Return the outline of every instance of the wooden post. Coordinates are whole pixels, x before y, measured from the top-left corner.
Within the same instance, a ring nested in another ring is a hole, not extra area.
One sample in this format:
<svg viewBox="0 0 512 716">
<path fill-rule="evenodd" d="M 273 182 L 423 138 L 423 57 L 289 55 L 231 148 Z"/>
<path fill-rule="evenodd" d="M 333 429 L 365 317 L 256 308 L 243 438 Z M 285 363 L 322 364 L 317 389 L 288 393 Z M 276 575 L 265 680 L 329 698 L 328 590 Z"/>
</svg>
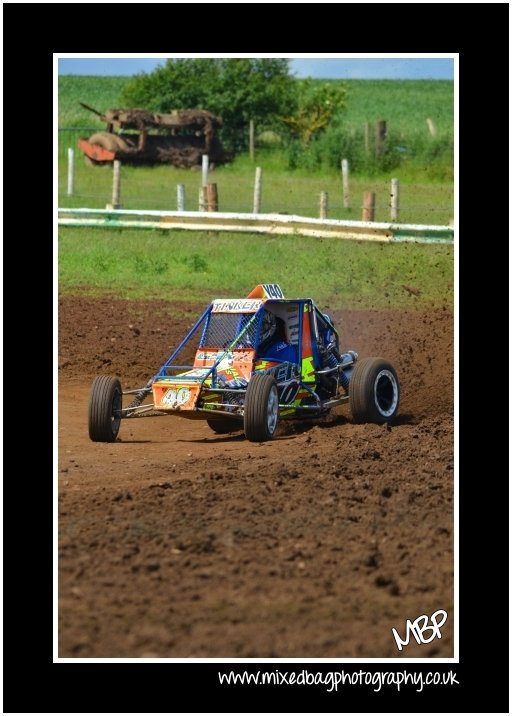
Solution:
<svg viewBox="0 0 512 716">
<path fill-rule="evenodd" d="M 376 196 L 374 192 L 364 192 L 363 200 L 362 221 L 374 221 L 375 213 L 375 198 Z"/>
<path fill-rule="evenodd" d="M 343 159 L 341 163 L 342 175 L 343 197 L 343 208 L 350 208 L 349 183 L 349 164 L 347 159 Z"/>
<path fill-rule="evenodd" d="M 262 169 L 257 166 L 255 176 L 254 196 L 253 207 L 253 213 L 259 213 L 261 209 L 262 180 Z"/>
<path fill-rule="evenodd" d="M 148 132 L 147 128 L 140 131 L 140 132 L 138 140 L 138 150 L 142 153 L 145 151 L 147 143 L 147 138 Z"/>
<path fill-rule="evenodd" d="M 113 160 L 113 178 L 112 199 L 112 203 L 106 205 L 106 209 L 114 209 L 114 210 L 122 208 L 120 201 L 120 193 L 121 171 L 121 162 L 118 160 Z"/>
<path fill-rule="evenodd" d="M 207 186 L 207 212 L 218 212 L 218 200 L 217 183 L 209 183 Z"/>
<path fill-rule="evenodd" d="M 426 121 L 429 131 L 432 137 L 435 137 L 436 135 L 436 129 L 434 124 L 431 118 L 427 118 Z"/>
<path fill-rule="evenodd" d="M 249 152 L 250 158 L 253 162 L 255 157 L 254 146 L 254 120 L 251 119 L 249 123 Z"/>
<path fill-rule="evenodd" d="M 202 155 L 202 187 L 206 187 L 208 183 L 208 177 L 209 159 L 208 155 Z"/>
<path fill-rule="evenodd" d="M 200 187 L 199 190 L 199 211 L 203 212 L 207 210 L 207 187 Z"/>
<path fill-rule="evenodd" d="M 327 219 L 328 213 L 328 193 L 326 192 L 321 192 L 320 197 L 320 219 Z"/>
<path fill-rule="evenodd" d="M 67 186 L 67 195 L 72 196 L 74 192 L 74 151 L 72 148 L 68 148 L 68 163 Z"/>
<path fill-rule="evenodd" d="M 364 126 L 364 140 L 365 154 L 369 154 L 370 131 L 369 124 L 367 121 Z"/>
<path fill-rule="evenodd" d="M 390 203 L 390 215 L 391 221 L 397 221 L 399 212 L 399 180 L 396 178 L 391 178 Z"/>
<path fill-rule="evenodd" d="M 386 128 L 386 120 L 377 120 L 375 128 L 375 155 L 376 159 L 381 158 L 384 152 L 384 144 L 386 136 L 387 129 Z"/>
<path fill-rule="evenodd" d="M 180 211 L 185 211 L 185 185 L 183 184 L 178 184 L 177 187 L 177 210 Z"/>
</svg>

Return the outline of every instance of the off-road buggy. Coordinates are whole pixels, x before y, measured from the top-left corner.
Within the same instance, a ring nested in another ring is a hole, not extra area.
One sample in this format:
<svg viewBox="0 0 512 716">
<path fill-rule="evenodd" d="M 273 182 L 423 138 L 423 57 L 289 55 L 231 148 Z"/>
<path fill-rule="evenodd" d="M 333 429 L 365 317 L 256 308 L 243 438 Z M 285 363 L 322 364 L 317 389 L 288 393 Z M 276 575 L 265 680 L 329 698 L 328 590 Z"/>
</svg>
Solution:
<svg viewBox="0 0 512 716">
<path fill-rule="evenodd" d="M 116 440 L 122 420 L 151 415 L 171 415 L 194 419 L 204 419 L 213 431 L 220 434 L 243 430 L 247 439 L 254 442 L 267 441 L 273 437 L 280 420 L 323 416 L 336 406 L 348 403 L 355 422 L 389 423 L 397 415 L 400 395 L 399 381 L 395 369 L 386 359 L 374 357 L 359 358 L 354 350 L 342 351 L 338 333 L 330 317 L 320 311 L 311 298 L 286 299 L 278 284 L 259 284 L 246 298 L 214 299 L 155 375 L 141 388 L 123 392 L 119 378 L 107 375 L 96 376 L 92 386 L 89 404 L 89 437 L 95 442 L 112 442 Z M 183 355 L 193 356 L 192 362 L 183 363 Z"/>
</svg>

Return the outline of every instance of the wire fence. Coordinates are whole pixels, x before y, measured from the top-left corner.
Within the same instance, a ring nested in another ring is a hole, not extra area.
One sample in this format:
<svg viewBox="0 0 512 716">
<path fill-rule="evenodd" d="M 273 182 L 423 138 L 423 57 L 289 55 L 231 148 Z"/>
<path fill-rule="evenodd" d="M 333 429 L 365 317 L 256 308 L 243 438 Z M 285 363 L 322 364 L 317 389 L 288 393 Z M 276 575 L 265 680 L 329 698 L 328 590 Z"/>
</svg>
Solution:
<svg viewBox="0 0 512 716">
<path fill-rule="evenodd" d="M 256 152 L 255 161 L 243 163 L 236 169 L 229 164 L 208 172 L 208 183 L 215 183 L 218 196 L 218 210 L 224 212 L 253 212 L 255 203 L 257 167 L 261 170 L 260 198 L 258 209 L 261 213 L 294 214 L 309 217 L 362 220 L 365 207 L 365 195 L 373 194 L 374 211 L 372 220 L 384 222 L 394 220 L 404 223 L 414 223 L 448 225 L 453 222 L 454 208 L 453 184 L 449 183 L 413 183 L 399 182 L 399 196 L 395 198 L 395 218 L 393 214 L 392 186 L 389 179 L 376 179 L 351 176 L 342 182 L 341 163 L 339 175 L 299 172 L 292 174 L 275 168 Z M 181 202 L 185 211 L 197 211 L 200 207 L 200 194 L 204 179 L 201 169 L 181 169 L 168 165 L 146 166 L 132 166 L 122 164 L 118 200 L 124 209 L 179 210 Z M 113 169 L 111 164 L 104 166 L 89 166 L 77 145 L 78 139 L 89 137 L 98 128 L 72 128 L 59 131 L 57 151 L 58 161 L 58 200 L 61 207 L 104 208 L 113 202 Z M 70 148 L 74 159 L 70 167 Z"/>
</svg>

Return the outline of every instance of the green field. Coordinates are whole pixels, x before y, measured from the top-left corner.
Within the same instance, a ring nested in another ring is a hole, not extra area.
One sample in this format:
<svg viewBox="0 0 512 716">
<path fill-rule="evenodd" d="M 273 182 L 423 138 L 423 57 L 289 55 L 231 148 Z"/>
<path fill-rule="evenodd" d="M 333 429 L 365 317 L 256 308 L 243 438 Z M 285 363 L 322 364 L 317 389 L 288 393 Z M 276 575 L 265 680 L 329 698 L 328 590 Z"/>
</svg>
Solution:
<svg viewBox="0 0 512 716">
<path fill-rule="evenodd" d="M 310 295 L 327 307 L 426 308 L 430 306 L 453 305 L 453 246 L 408 244 L 392 245 L 330 239 L 312 239 L 300 237 L 267 237 L 256 235 L 63 228 L 59 229 L 59 289 L 61 293 L 113 294 L 129 298 L 153 297 L 204 301 L 229 287 L 229 293 L 242 295 L 259 282 L 278 282 L 289 296 Z M 343 208 L 340 171 L 332 168 L 289 170 L 284 149 L 269 149 L 257 145 L 256 162 L 241 154 L 231 164 L 211 170 L 208 181 L 217 183 L 220 211 L 252 212 L 255 165 L 263 168 L 262 211 L 318 216 L 320 192 L 329 192 L 329 219 L 360 219 L 363 191 L 375 191 L 377 199 L 376 221 L 389 221 L 389 196 L 391 175 L 400 178 L 400 223 L 448 224 L 453 216 L 454 182 L 441 180 L 418 161 L 412 173 L 384 172 L 374 178 L 350 173 L 350 208 Z M 87 167 L 76 145 L 77 139 L 105 127 L 103 122 L 79 106 L 80 100 L 100 110 L 122 105 L 121 92 L 128 77 L 59 76 L 58 206 L 102 208 L 112 200 L 112 167 Z M 428 137 L 426 118 L 431 118 L 438 132 L 453 138 L 453 81 L 397 81 L 348 80 L 349 98 L 343 123 L 349 133 L 360 136 L 365 123 L 385 118 L 391 133 Z M 123 208 L 176 210 L 176 184 L 185 185 L 187 210 L 197 210 L 201 171 L 178 169 L 171 166 L 136 167 L 122 166 L 121 201 Z M 67 147 L 76 148 L 74 196 L 67 196 Z M 410 294 L 403 286 L 418 288 L 418 295 Z"/>
<path fill-rule="evenodd" d="M 426 124 L 427 116 L 435 123 L 439 135 L 453 137 L 453 82 L 424 80 L 348 80 L 349 98 L 343 124 L 349 142 L 361 144 L 365 123 L 384 117 L 399 149 L 401 134 L 407 134 L 412 155 L 402 166 L 365 177 L 363 172 L 351 171 L 350 209 L 343 209 L 340 169 L 327 165 L 290 170 L 287 149 L 257 146 L 256 161 L 252 163 L 246 155 L 238 155 L 230 165 L 219 167 L 210 174 L 210 181 L 218 184 L 220 211 L 252 211 L 255 164 L 263 168 L 263 196 L 262 211 L 318 216 L 320 192 L 329 192 L 329 219 L 360 219 L 363 193 L 375 190 L 377 197 L 376 221 L 389 221 L 389 180 L 395 176 L 401 180 L 400 219 L 404 223 L 425 223 L 446 224 L 453 218 L 453 164 L 443 144 L 431 145 Z M 121 105 L 121 91 L 130 77 L 59 76 L 59 139 L 58 148 L 59 206 L 102 208 L 111 200 L 111 168 L 86 167 L 77 140 L 105 127 L 103 121 L 78 105 L 82 101 L 100 110 Z M 176 209 L 176 184 L 185 184 L 188 210 L 197 210 L 200 173 L 168 166 L 136 167 L 122 166 L 122 203 L 125 208 Z M 75 196 L 66 197 L 67 148 L 75 149 Z"/>
<path fill-rule="evenodd" d="M 254 285 L 264 282 L 278 282 L 288 297 L 310 295 L 328 308 L 397 308 L 410 309 L 446 305 L 453 307 L 453 247 L 449 245 L 390 244 L 334 239 L 316 239 L 301 237 L 273 237 L 209 232 L 99 229 L 59 227 L 59 284 L 61 293 L 111 294 L 126 298 L 161 298 L 174 301 L 193 300 L 204 302 L 217 295 L 245 295 Z M 415 288 L 419 295 L 411 294 L 404 286 Z"/>
<path fill-rule="evenodd" d="M 436 80 L 347 80 L 349 94 L 345 119 L 347 126 L 357 127 L 367 122 L 373 122 L 380 119 L 386 120 L 389 128 L 402 133 L 427 130 L 426 118 L 431 118 L 438 133 L 449 133 L 453 135 L 454 119 L 454 89 L 452 81 Z"/>
<path fill-rule="evenodd" d="M 371 178 L 352 177 L 350 182 L 351 208 L 343 209 L 341 175 L 299 172 L 291 175 L 276 164 L 272 153 L 265 153 L 257 160 L 263 171 L 261 209 L 263 213 L 284 213 L 308 216 L 319 216 L 320 193 L 324 191 L 329 195 L 329 219 L 361 219 L 363 193 L 370 190 L 376 193 L 376 221 L 390 221 L 389 203 L 390 183 L 388 178 Z M 122 166 L 121 201 L 124 209 L 144 209 L 177 210 L 177 184 L 185 185 L 186 210 L 198 211 L 198 195 L 202 172 L 175 168 L 170 166 L 138 167 Z M 453 184 L 447 183 L 401 181 L 399 220 L 403 223 L 448 224 L 453 216 Z M 77 207 L 104 208 L 112 199 L 112 169 L 108 167 L 87 167 L 80 156 L 76 156 L 75 195 L 71 197 L 66 196 L 66 166 L 63 159 L 59 166 L 59 206 L 71 208 Z M 217 183 L 220 211 L 235 212 L 252 212 L 255 168 L 247 158 L 241 157 L 231 164 L 219 168 L 209 174 L 209 181 Z"/>
<path fill-rule="evenodd" d="M 100 111 L 120 106 L 120 97 L 122 89 L 130 78 L 125 76 L 95 76 L 59 75 L 58 80 L 58 128 L 75 127 L 94 127 L 103 129 L 106 125 L 95 115 L 81 107 L 79 103 L 83 102 Z"/>
<path fill-rule="evenodd" d="M 385 119 L 389 128 L 400 132 L 427 131 L 426 119 L 431 118 L 440 134 L 446 132 L 453 134 L 454 110 L 454 90 L 452 81 L 444 80 L 342 80 L 349 90 L 347 106 L 344 116 L 347 127 L 358 128 L 367 122 Z M 97 117 L 79 106 L 81 101 L 101 111 L 111 107 L 121 107 L 121 93 L 124 86 L 130 81 L 130 77 L 117 76 L 111 77 L 62 75 L 58 79 L 58 120 L 59 128 L 79 127 L 104 128 L 104 123 Z"/>
</svg>

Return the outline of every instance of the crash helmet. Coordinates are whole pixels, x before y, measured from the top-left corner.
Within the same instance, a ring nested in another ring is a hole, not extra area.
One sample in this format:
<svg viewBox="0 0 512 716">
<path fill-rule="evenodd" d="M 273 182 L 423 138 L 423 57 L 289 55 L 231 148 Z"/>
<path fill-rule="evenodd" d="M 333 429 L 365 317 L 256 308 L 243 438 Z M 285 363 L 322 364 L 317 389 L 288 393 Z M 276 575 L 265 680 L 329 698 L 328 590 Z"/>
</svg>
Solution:
<svg viewBox="0 0 512 716">
<path fill-rule="evenodd" d="M 277 330 L 277 323 L 276 316 L 272 313 L 266 310 L 265 309 L 263 316 L 262 322 L 261 333 L 260 345 L 269 342 L 274 336 Z"/>
<path fill-rule="evenodd" d="M 335 340 L 335 336 L 334 332 L 331 327 L 333 325 L 333 321 L 330 315 L 324 312 L 323 316 L 326 320 L 328 324 L 325 329 L 324 336 L 324 341 L 326 345 L 330 343 Z"/>
</svg>

